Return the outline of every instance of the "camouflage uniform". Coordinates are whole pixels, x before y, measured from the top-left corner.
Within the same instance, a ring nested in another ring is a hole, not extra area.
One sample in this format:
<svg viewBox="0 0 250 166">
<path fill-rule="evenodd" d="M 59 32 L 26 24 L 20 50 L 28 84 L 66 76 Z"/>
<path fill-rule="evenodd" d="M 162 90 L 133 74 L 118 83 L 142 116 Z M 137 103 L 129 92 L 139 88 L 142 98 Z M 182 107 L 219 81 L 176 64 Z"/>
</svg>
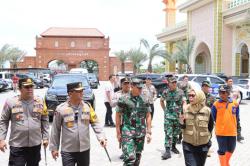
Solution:
<svg viewBox="0 0 250 166">
<path fill-rule="evenodd" d="M 165 146 L 166 148 L 170 148 L 173 144 L 177 144 L 176 143 L 178 136 L 180 133 L 181 132 L 179 122 L 179 115 L 182 111 L 182 104 L 185 99 L 186 101 L 186 99 L 182 90 L 177 88 L 176 90 L 172 91 L 168 90 L 168 89 L 164 91 L 161 98 L 166 101 L 166 108 L 164 111 L 164 121 L 165 141 Z"/>
<path fill-rule="evenodd" d="M 209 93 L 205 93 L 206 99 L 206 106 L 210 108 L 212 108 L 213 104 L 216 100 L 216 98 Z"/>
<path fill-rule="evenodd" d="M 185 96 L 187 101 L 187 104 L 189 104 L 188 96 L 188 92 L 191 88 L 191 85 L 189 83 L 181 82 L 178 84 L 178 88 L 182 90 L 183 90 Z"/>
<path fill-rule="evenodd" d="M 144 146 L 144 141 L 146 133 L 146 114 L 151 111 L 149 105 L 142 96 L 137 96 L 135 97 L 130 94 L 126 95 L 119 98 L 116 109 L 117 112 L 122 113 L 123 124 L 121 132 L 122 140 L 122 148 L 124 156 L 124 166 L 137 165 L 139 165 L 140 160 L 142 151 Z"/>
</svg>

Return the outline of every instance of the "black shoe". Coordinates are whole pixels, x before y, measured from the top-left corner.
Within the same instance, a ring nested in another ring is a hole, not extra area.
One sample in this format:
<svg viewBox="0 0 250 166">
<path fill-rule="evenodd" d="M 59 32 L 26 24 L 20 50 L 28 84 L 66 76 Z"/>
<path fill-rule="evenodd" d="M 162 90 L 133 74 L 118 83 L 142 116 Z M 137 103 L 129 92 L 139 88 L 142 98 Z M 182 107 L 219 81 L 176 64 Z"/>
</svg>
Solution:
<svg viewBox="0 0 250 166">
<path fill-rule="evenodd" d="M 104 127 L 109 127 L 110 125 L 109 124 L 105 124 Z"/>
<path fill-rule="evenodd" d="M 176 154 L 180 154 L 179 150 L 174 146 L 173 146 L 171 150 L 172 152 Z"/>
<path fill-rule="evenodd" d="M 110 127 L 116 127 L 116 125 L 115 124 L 111 124 Z"/>
<path fill-rule="evenodd" d="M 245 138 L 240 135 L 237 136 L 237 141 L 240 142 L 243 140 L 245 140 L 243 139 Z"/>
<path fill-rule="evenodd" d="M 162 158 L 162 160 L 166 160 L 170 158 L 171 158 L 170 149 L 171 148 L 166 148 L 166 152 L 161 156 Z"/>
<path fill-rule="evenodd" d="M 122 154 L 119 158 L 122 160 L 123 158 L 124 160 L 124 155 Z"/>
<path fill-rule="evenodd" d="M 181 144 L 181 139 L 178 139 L 177 142 L 177 144 Z"/>
</svg>

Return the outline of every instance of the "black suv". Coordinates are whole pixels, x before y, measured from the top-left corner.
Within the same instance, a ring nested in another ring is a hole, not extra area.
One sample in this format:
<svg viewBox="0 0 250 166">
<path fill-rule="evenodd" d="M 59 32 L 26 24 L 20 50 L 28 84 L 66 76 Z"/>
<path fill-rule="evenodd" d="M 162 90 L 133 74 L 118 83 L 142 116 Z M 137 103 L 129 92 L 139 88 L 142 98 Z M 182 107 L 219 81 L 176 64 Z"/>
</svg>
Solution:
<svg viewBox="0 0 250 166">
<path fill-rule="evenodd" d="M 134 75 L 136 76 L 132 77 L 133 80 L 133 78 L 137 78 L 143 80 L 143 81 L 147 79 L 145 78 L 149 78 L 147 77 L 151 78 L 152 82 L 152 83 L 155 87 L 157 91 L 157 97 L 160 97 L 161 93 L 162 95 L 163 90 L 167 88 L 166 77 L 164 75 L 160 74 L 155 74 L 151 73 L 149 74 L 142 74 Z"/>
<path fill-rule="evenodd" d="M 86 77 L 84 75 L 80 74 L 59 74 L 53 77 L 52 83 L 45 96 L 45 100 L 49 113 L 50 121 L 52 121 L 53 113 L 57 106 L 63 102 L 64 102 L 67 100 L 68 96 L 66 84 L 76 82 L 82 82 L 83 87 L 84 85 L 83 100 L 88 102 L 93 106 L 91 107 L 95 108 L 95 96 Z"/>
<path fill-rule="evenodd" d="M 28 74 L 18 73 L 15 75 L 20 79 L 27 78 L 31 78 L 34 83 L 35 88 L 44 88 L 44 84 L 43 81 L 37 78 L 32 74 Z"/>
</svg>

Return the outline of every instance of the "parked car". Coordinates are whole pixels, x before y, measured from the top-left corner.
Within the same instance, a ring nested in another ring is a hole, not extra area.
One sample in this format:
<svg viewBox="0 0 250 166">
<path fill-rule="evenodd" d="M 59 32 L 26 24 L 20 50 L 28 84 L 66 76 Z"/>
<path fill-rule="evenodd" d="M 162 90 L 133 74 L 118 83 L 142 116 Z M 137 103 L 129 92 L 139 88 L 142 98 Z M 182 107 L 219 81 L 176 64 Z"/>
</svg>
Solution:
<svg viewBox="0 0 250 166">
<path fill-rule="evenodd" d="M 95 108 L 95 96 L 86 77 L 87 76 L 85 76 L 81 74 L 59 74 L 55 76 L 54 77 L 52 83 L 45 96 L 45 100 L 49 113 L 50 120 L 52 120 L 52 119 L 54 112 L 54 111 L 59 104 L 66 101 L 68 96 L 66 84 L 76 82 L 82 82 L 83 87 L 84 85 L 83 100 L 87 102 L 88 102 L 93 106 L 91 107 Z"/>
<path fill-rule="evenodd" d="M 218 93 L 220 92 L 218 90 L 220 85 L 226 84 L 225 80 L 214 75 L 210 75 L 194 74 L 188 74 L 189 80 L 190 81 L 197 82 L 201 87 L 202 82 L 205 80 L 206 80 L 210 81 L 211 85 L 211 94 L 217 97 L 219 97 Z M 248 99 L 250 94 L 249 94 L 248 90 L 245 89 L 235 84 L 236 85 L 232 85 L 239 90 L 241 95 L 241 99 Z M 179 76 L 178 74 L 178 80 L 182 80 L 184 74 L 180 74 Z"/>
<path fill-rule="evenodd" d="M 13 81 L 12 80 L 13 74 L 9 72 L 4 71 L 6 72 L 0 72 L 0 79 L 4 79 L 8 84 L 7 90 L 8 89 L 13 89 Z"/>
<path fill-rule="evenodd" d="M 8 89 L 8 84 L 4 79 L 0 79 L 0 91 L 4 91 Z"/>
<path fill-rule="evenodd" d="M 32 74 L 17 73 L 16 76 L 20 78 L 18 79 L 27 78 L 31 78 L 35 85 L 35 88 L 44 88 L 44 84 L 43 81 L 37 78 Z"/>
<path fill-rule="evenodd" d="M 250 78 L 245 78 L 247 79 L 240 79 L 238 80 L 238 84 L 237 85 L 242 88 L 246 89 L 248 91 L 247 94 L 249 100 L 250 98 Z"/>
<path fill-rule="evenodd" d="M 155 87 L 157 91 L 157 97 L 160 97 L 161 93 L 162 95 L 163 90 L 167 88 L 166 79 L 166 77 L 164 75 L 160 74 L 155 74 L 152 73 L 148 74 L 139 74 L 132 77 L 133 80 L 133 78 L 137 78 L 139 79 L 144 80 L 149 77 L 150 79 L 151 77 L 152 83 Z"/>
<path fill-rule="evenodd" d="M 95 73 L 87 73 L 85 74 L 84 74 L 87 78 L 89 82 L 92 89 L 97 89 L 99 84 L 99 81 Z"/>
</svg>

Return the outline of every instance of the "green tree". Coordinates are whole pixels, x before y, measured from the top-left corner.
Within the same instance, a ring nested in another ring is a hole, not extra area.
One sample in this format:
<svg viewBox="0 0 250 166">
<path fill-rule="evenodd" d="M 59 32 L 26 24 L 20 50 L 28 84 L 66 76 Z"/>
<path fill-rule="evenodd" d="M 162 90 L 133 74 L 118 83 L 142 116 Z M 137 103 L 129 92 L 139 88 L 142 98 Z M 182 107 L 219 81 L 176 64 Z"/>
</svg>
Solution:
<svg viewBox="0 0 250 166">
<path fill-rule="evenodd" d="M 121 64 L 121 72 L 124 73 L 125 73 L 125 62 L 128 58 L 128 55 L 124 52 L 126 51 L 122 50 L 118 52 L 115 52 L 116 57 L 120 60 Z"/>
<path fill-rule="evenodd" d="M 81 61 L 80 67 L 83 68 L 87 69 L 89 73 L 97 73 L 98 75 L 98 65 L 96 61 L 90 60 L 86 60 L 82 62 Z"/>
<path fill-rule="evenodd" d="M 140 42 L 140 44 L 144 44 L 142 45 L 146 48 L 147 52 L 147 55 L 149 60 L 148 67 L 148 72 L 150 72 L 151 74 L 152 70 L 152 62 L 154 58 L 154 57 L 158 56 L 162 56 L 161 57 L 165 55 L 166 54 L 164 50 L 160 48 L 160 45 L 159 44 L 155 44 L 151 47 L 148 42 L 147 40 L 143 39 L 141 39 Z"/>
<path fill-rule="evenodd" d="M 192 54 L 194 46 L 195 40 L 194 36 L 193 38 L 190 39 L 186 41 L 181 41 L 177 42 L 176 47 L 177 47 L 177 51 L 174 55 L 175 58 L 176 56 L 176 60 L 181 63 L 186 64 L 187 64 L 187 72 L 188 74 L 192 74 L 192 69 L 189 62 L 191 54 Z"/>
<path fill-rule="evenodd" d="M 26 52 L 22 50 L 21 50 L 17 47 L 9 47 L 8 52 L 7 50 L 8 54 L 7 53 L 8 57 L 7 58 L 13 66 L 13 68 L 17 68 L 17 62 L 19 62 L 26 54 Z"/>
<path fill-rule="evenodd" d="M 136 74 L 139 70 L 142 65 L 142 63 L 146 61 L 147 59 L 147 55 L 140 51 L 141 50 L 136 48 L 132 48 L 127 52 L 127 56 L 128 55 L 130 60 L 132 61 L 133 65 L 133 73 Z"/>
<path fill-rule="evenodd" d="M 0 53 L 0 67 L 2 68 L 5 61 L 8 60 L 8 57 L 10 45 L 8 44 L 6 44 L 1 48 Z"/>
</svg>

